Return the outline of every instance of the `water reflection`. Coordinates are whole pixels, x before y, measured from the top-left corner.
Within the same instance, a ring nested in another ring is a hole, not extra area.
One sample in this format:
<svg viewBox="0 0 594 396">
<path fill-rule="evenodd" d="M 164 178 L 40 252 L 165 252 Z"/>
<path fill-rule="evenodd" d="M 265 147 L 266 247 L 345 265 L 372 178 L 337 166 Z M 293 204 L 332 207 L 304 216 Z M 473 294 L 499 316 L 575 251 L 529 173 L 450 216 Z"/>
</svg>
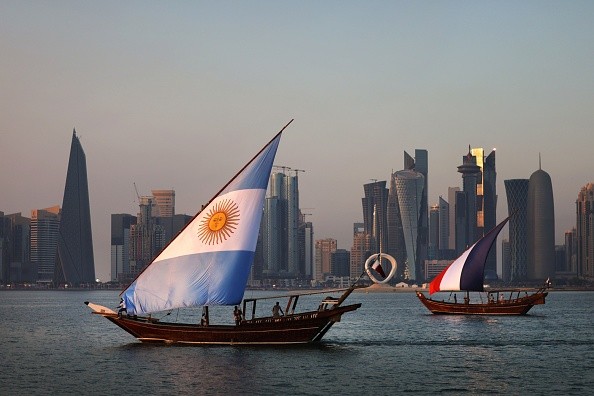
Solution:
<svg viewBox="0 0 594 396">
<path fill-rule="evenodd" d="M 117 292 L 0 292 L 0 354 L 3 360 L 0 382 L 6 389 L 18 389 L 21 394 L 221 394 L 387 394 L 407 392 L 413 394 L 461 393 L 480 394 L 517 394 L 527 389 L 536 394 L 584 394 L 594 388 L 594 325 L 594 293 L 552 293 L 544 306 L 535 307 L 531 315 L 519 317 L 441 316 L 429 314 L 412 293 L 367 294 L 354 292 L 348 302 L 364 304 L 359 310 L 347 315 L 329 331 L 321 344 L 303 347 L 198 347 L 143 344 L 108 321 L 89 312 L 83 301 L 90 300 L 109 307 L 117 303 Z M 221 319 L 232 320 L 230 308 L 220 310 Z M 313 299 L 300 302 L 315 304 L 320 300 Z"/>
</svg>

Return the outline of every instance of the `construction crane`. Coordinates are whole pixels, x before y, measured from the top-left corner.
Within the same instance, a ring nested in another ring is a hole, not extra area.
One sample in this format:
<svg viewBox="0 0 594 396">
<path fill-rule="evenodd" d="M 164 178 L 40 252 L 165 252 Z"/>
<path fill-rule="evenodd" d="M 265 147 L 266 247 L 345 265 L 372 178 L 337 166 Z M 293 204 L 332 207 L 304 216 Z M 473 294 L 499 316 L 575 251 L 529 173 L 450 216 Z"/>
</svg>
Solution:
<svg viewBox="0 0 594 396">
<path fill-rule="evenodd" d="M 139 204 L 140 202 L 140 196 L 136 185 L 134 181 L 133 183 L 134 187 L 138 201 Z"/>
<path fill-rule="evenodd" d="M 273 168 L 276 169 L 282 169 L 283 173 L 286 173 L 287 170 L 291 170 L 291 168 L 287 166 L 283 166 L 273 165 Z"/>
<path fill-rule="evenodd" d="M 305 170 L 299 169 L 293 169 L 293 170 L 295 173 L 295 177 L 298 177 L 298 172 L 305 172 Z"/>
</svg>

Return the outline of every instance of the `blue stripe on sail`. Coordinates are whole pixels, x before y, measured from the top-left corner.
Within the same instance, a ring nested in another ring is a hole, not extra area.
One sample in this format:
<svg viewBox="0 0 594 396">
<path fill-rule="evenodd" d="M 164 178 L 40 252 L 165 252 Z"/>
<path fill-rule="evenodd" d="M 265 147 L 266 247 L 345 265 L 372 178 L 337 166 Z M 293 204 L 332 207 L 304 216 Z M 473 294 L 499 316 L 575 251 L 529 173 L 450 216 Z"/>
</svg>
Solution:
<svg viewBox="0 0 594 396">
<path fill-rule="evenodd" d="M 485 244 L 481 242 L 477 243 L 469 254 L 460 275 L 460 290 L 475 291 L 483 291 L 484 265 L 487 255 L 490 249 L 490 244 Z"/>
<path fill-rule="evenodd" d="M 507 218 L 494 228 L 474 245 L 465 262 L 460 277 L 460 290 L 477 291 L 483 291 L 484 269 L 488 254 L 499 233 L 509 218 Z"/>
<path fill-rule="evenodd" d="M 174 307 L 210 305 L 236 305 L 241 302 L 254 255 L 252 251 L 223 251 L 219 252 L 202 253 L 174 258 L 160 261 L 153 264 L 150 269 L 152 273 L 150 279 L 156 279 L 155 283 L 145 282 L 139 277 L 122 295 L 129 314 L 148 313 L 170 309 Z"/>
<path fill-rule="evenodd" d="M 224 194 L 230 191 L 245 189 L 266 189 L 272 166 L 279 143 L 281 135 L 278 135 L 243 171 L 243 172 L 234 179 L 220 195 Z"/>
</svg>

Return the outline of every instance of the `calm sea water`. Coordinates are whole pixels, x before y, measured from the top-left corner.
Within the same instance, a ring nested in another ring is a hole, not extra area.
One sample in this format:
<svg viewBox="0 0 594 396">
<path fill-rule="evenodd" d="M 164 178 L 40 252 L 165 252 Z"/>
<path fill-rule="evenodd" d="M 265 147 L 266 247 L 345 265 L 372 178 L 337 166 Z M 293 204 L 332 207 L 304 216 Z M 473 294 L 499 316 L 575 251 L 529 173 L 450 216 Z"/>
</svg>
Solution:
<svg viewBox="0 0 594 396">
<path fill-rule="evenodd" d="M 82 301 L 88 300 L 112 307 L 119 302 L 116 291 L 68 292 L 52 291 L 0 291 L 0 395 L 61 394 L 111 395 L 116 394 L 241 394 L 338 395 L 361 394 L 390 395 L 403 393 L 425 395 L 446 394 L 565 395 L 592 394 L 594 387 L 594 292 L 551 292 L 545 305 L 535 307 L 527 317 L 483 317 L 437 316 L 429 314 L 412 293 L 354 293 L 347 301 L 364 303 L 358 311 L 346 315 L 330 331 L 320 345 L 300 347 L 188 347 L 142 344 L 103 318 L 92 314 Z M 231 322 L 231 308 L 226 307 L 216 315 Z M 181 319 L 174 312 L 169 320 Z"/>
</svg>

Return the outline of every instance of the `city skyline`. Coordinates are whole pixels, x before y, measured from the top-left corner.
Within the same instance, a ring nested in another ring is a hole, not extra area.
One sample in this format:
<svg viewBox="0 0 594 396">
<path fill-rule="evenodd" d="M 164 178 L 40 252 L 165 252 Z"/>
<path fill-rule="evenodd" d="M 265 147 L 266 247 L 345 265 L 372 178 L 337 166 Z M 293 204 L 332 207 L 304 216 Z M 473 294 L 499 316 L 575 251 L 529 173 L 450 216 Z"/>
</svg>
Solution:
<svg viewBox="0 0 594 396">
<path fill-rule="evenodd" d="M 362 222 L 361 201 L 363 186 L 372 179 L 389 181 L 392 172 L 402 169 L 402 153 L 413 146 L 429 152 L 429 206 L 448 196 L 448 187 L 462 186 L 456 169 L 468 146 L 497 150 L 498 222 L 508 214 L 503 180 L 528 178 L 538 167 L 538 156 L 542 152 L 542 169 L 551 175 L 555 208 L 555 242 L 562 245 L 565 231 L 576 226 L 575 201 L 581 188 L 593 180 L 594 157 L 588 144 L 594 122 L 594 74 L 589 50 L 594 42 L 594 4 L 587 2 L 487 2 L 461 3 L 445 2 L 327 3 L 306 5 L 251 2 L 169 4 L 113 3 L 92 4 L 65 1 L 48 4 L 12 2 L 2 4 L 0 41 L 3 90 L 0 94 L 0 209 L 7 214 L 20 212 L 29 218 L 31 210 L 60 205 L 67 167 L 70 133 L 75 126 L 86 152 L 96 271 L 99 278 L 108 279 L 111 213 L 137 213 L 135 182 L 142 195 L 154 188 L 176 190 L 176 212 L 193 215 L 247 159 L 291 118 L 296 118 L 281 140 L 276 165 L 305 169 L 300 176 L 300 207 L 308 208 L 316 239 L 336 238 L 340 249 L 351 248 L 353 223 Z"/>
</svg>

